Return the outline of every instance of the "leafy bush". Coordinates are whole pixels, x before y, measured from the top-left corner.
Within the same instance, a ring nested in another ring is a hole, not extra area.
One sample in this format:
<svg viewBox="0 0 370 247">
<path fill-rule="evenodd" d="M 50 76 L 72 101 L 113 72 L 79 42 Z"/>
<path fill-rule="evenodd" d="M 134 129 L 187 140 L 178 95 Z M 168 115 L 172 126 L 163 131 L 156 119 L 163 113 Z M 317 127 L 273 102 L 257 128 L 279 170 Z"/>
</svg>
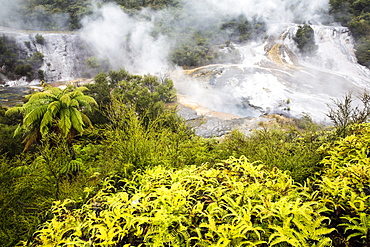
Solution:
<svg viewBox="0 0 370 247">
<path fill-rule="evenodd" d="M 24 41 L 24 43 L 26 46 L 26 47 L 30 49 L 31 47 L 31 42 L 29 41 Z"/>
<path fill-rule="evenodd" d="M 128 107 L 133 107 L 141 119 L 145 119 L 145 124 L 149 123 L 151 118 L 154 119 L 162 113 L 164 109 L 164 104 L 176 101 L 176 91 L 174 87 L 173 81 L 168 78 L 161 80 L 158 77 L 149 75 L 142 76 L 129 74 L 126 70 L 122 69 L 118 71 L 111 71 L 108 73 L 100 73 L 95 78 L 95 83 L 86 86 L 91 90 L 87 93 L 95 98 L 102 110 L 93 114 L 96 117 L 91 120 L 94 120 L 98 123 L 107 123 L 108 119 L 100 112 L 103 111 L 112 104 L 112 99 L 121 102 Z"/>
<path fill-rule="evenodd" d="M 297 182 L 303 182 L 313 174 L 321 169 L 321 165 L 318 164 L 322 157 L 316 150 L 326 141 L 326 135 L 320 126 L 315 125 L 310 118 L 299 120 L 298 124 L 304 129 L 300 129 L 294 124 L 289 124 L 286 126 L 273 126 L 265 127 L 259 130 L 255 130 L 252 134 L 247 136 L 237 130 L 226 136 L 222 142 L 214 148 L 213 152 L 218 153 L 213 156 L 225 159 L 231 156 L 237 156 L 244 155 L 252 161 L 260 161 L 270 168 L 276 167 L 289 173 Z"/>
<path fill-rule="evenodd" d="M 238 42 L 242 42 L 250 40 L 252 38 L 257 35 L 260 35 L 266 31 L 265 23 L 259 21 L 253 20 L 252 22 L 248 21 L 247 17 L 243 15 L 238 16 L 238 17 L 226 22 L 222 24 L 220 29 L 222 30 L 226 30 L 228 33 L 230 40 Z"/>
<path fill-rule="evenodd" d="M 85 63 L 87 71 L 86 71 L 84 76 L 87 77 L 92 77 L 98 74 L 99 73 L 104 73 L 108 71 L 110 66 L 109 65 L 109 61 L 107 60 L 99 59 L 95 57 L 90 57 L 85 60 Z"/>
<path fill-rule="evenodd" d="M 7 108 L 4 107 L 0 105 L 0 136 L 2 137 L 2 141 L 0 144 L 0 155 L 5 155 L 10 158 L 11 158 L 21 153 L 22 149 L 21 138 L 14 138 L 13 135 L 17 127 L 17 125 L 21 120 L 16 117 L 14 117 L 10 118 L 5 115 Z"/>
<path fill-rule="evenodd" d="M 305 54 L 310 54 L 315 52 L 319 48 L 318 47 L 315 43 L 314 30 L 308 25 L 306 24 L 302 26 L 299 26 L 295 36 L 293 39 L 297 44 L 298 47 L 300 51 L 301 52 Z"/>
<path fill-rule="evenodd" d="M 0 64 L 4 65 L 6 66 L 5 71 L 1 72 L 6 75 L 10 79 L 17 79 L 21 76 L 27 76 L 27 80 L 32 80 L 38 75 L 38 71 L 42 64 L 44 59 L 44 55 L 40 52 L 36 52 L 29 57 L 26 57 L 25 54 L 20 51 L 16 43 L 14 38 L 10 38 L 3 35 L 0 39 Z M 29 45 L 28 42 L 24 44 Z"/>
<path fill-rule="evenodd" d="M 357 47 L 356 54 L 359 63 L 370 68 L 370 40 L 362 43 L 360 43 Z"/>
<path fill-rule="evenodd" d="M 44 70 L 38 70 L 38 77 L 41 82 L 45 81 L 45 77 Z"/>
<path fill-rule="evenodd" d="M 212 51 L 210 42 L 210 38 L 200 32 L 195 31 L 191 36 L 181 40 L 173 50 L 170 55 L 171 61 L 176 64 L 180 66 L 189 67 L 193 67 L 210 64 L 214 62 L 214 51 Z"/>
<path fill-rule="evenodd" d="M 165 110 L 160 114 L 155 117 L 151 117 L 149 122 L 145 119 L 140 118 L 137 114 L 134 107 L 128 108 L 123 102 L 115 101 L 112 107 L 109 111 L 109 117 L 112 123 L 109 127 L 105 137 L 107 144 L 106 159 L 107 157 L 109 166 L 119 174 L 124 175 L 130 175 L 132 171 L 160 165 L 167 167 L 182 167 L 186 165 L 202 163 L 206 161 L 207 157 L 208 148 L 200 138 L 193 136 L 186 126 L 184 121 L 179 118 L 173 110 Z"/>
<path fill-rule="evenodd" d="M 36 34 L 35 37 L 37 43 L 41 45 L 44 45 L 45 41 L 45 38 L 40 34 Z"/>
<path fill-rule="evenodd" d="M 101 191 L 80 208 L 76 208 L 71 200 L 56 202 L 53 208 L 54 218 L 47 222 L 35 233 L 33 244 L 37 246 L 70 244 L 80 246 L 84 245 L 105 246 L 267 246 L 330 246 L 331 240 L 326 236 L 335 230 L 327 227 L 329 219 L 319 214 L 327 210 L 319 203 L 311 201 L 311 196 L 306 193 L 305 188 L 297 187 L 289 176 L 277 169 L 268 170 L 258 163 L 251 163 L 242 156 L 240 159 L 231 158 L 223 163 L 212 166 L 206 164 L 198 167 L 191 167 L 175 171 L 168 170 L 160 166 L 148 170 L 144 173 L 137 172 L 132 179 L 124 179 L 116 183 L 112 180 L 106 180 Z"/>
<path fill-rule="evenodd" d="M 36 52 L 32 54 L 27 60 L 27 62 L 29 62 L 32 66 L 34 69 L 38 69 L 42 64 L 44 60 L 44 55 L 40 52 Z"/>
<path fill-rule="evenodd" d="M 348 136 L 332 144 L 323 145 L 320 149 L 326 156 L 321 162 L 324 166 L 323 173 L 320 180 L 314 183 L 318 198 L 330 211 L 325 213 L 331 220 L 331 226 L 337 229 L 334 239 L 336 239 L 335 246 L 368 246 L 370 243 L 370 161 L 369 157 L 370 143 L 370 123 L 362 124 L 352 125 L 352 131 L 353 135 Z"/>
<path fill-rule="evenodd" d="M 16 66 L 14 70 L 14 71 L 17 75 L 24 76 L 29 76 L 30 78 L 32 71 L 32 67 L 31 65 L 27 63 L 28 64 L 21 64 Z"/>
<path fill-rule="evenodd" d="M 2 35 L 0 38 L 0 63 L 3 67 L 5 64 L 5 70 L 2 69 L 1 73 L 2 73 L 9 77 L 9 79 L 15 79 L 14 73 L 13 73 L 15 68 L 18 63 L 16 62 L 20 59 L 19 54 L 19 49 L 17 46 L 14 38 L 10 38 L 5 36 L 6 35 Z"/>
</svg>

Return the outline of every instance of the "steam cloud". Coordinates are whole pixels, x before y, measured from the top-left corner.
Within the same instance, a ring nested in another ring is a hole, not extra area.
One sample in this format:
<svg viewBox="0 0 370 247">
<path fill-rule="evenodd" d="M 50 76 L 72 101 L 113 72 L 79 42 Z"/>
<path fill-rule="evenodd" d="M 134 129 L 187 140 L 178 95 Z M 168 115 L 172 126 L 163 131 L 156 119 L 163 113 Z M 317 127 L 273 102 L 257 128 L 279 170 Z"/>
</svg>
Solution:
<svg viewBox="0 0 370 247">
<path fill-rule="evenodd" d="M 153 22 L 131 17 L 115 4 L 109 3 L 96 10 L 93 15 L 85 18 L 82 20 L 83 27 L 80 31 L 82 37 L 93 47 L 96 52 L 97 57 L 104 59 L 108 59 L 113 69 L 124 67 L 132 73 L 153 73 L 166 68 L 167 64 L 168 46 L 168 42 L 164 36 L 154 37 L 150 34 L 153 30 Z"/>
<path fill-rule="evenodd" d="M 169 68 L 168 58 L 169 52 L 179 37 L 184 38 L 184 34 L 188 34 L 190 39 L 190 32 L 198 31 L 205 32 L 221 25 L 222 21 L 243 15 L 251 19 L 256 19 L 267 24 L 269 34 L 275 33 L 277 24 L 296 22 L 301 23 L 306 22 L 319 23 L 327 20 L 326 15 L 328 8 L 328 0 L 267 0 L 263 1 L 255 0 L 201 0 L 184 0 L 181 9 L 167 9 L 155 11 L 148 8 L 143 10 L 135 15 L 130 15 L 124 12 L 118 5 L 97 0 L 92 0 L 91 4 L 96 8 L 93 15 L 83 18 L 82 23 L 81 35 L 91 46 L 97 57 L 108 60 L 113 69 L 124 67 L 133 73 L 152 73 Z M 69 18 L 68 14 L 64 13 L 48 16 L 43 14 L 44 10 L 40 7 L 35 19 L 28 19 L 26 24 L 18 14 L 24 5 L 24 0 L 0 0 L 0 25 L 16 28 L 36 29 L 43 30 L 43 23 L 46 19 L 59 29 L 66 29 Z M 161 34 L 156 31 L 158 26 L 170 29 L 170 33 Z M 100 7 L 96 7 L 99 2 Z"/>
<path fill-rule="evenodd" d="M 219 27 L 222 20 L 233 18 L 243 15 L 266 23 L 269 34 L 273 34 L 280 23 L 301 23 L 305 22 L 318 23 L 328 20 L 326 15 L 328 8 L 328 0 L 268 0 L 264 1 L 254 0 L 226 0 L 185 0 L 181 10 L 168 9 L 157 11 L 146 8 L 133 17 L 124 12 L 118 5 L 111 3 L 103 4 L 100 8 L 96 7 L 94 14 L 83 19 L 82 24 L 81 35 L 93 48 L 96 52 L 96 56 L 103 59 L 108 59 L 113 69 L 124 67 L 132 73 L 152 73 L 169 69 L 168 58 L 169 52 L 179 37 L 188 32 L 196 30 L 200 32 L 205 32 L 213 27 Z M 153 38 L 153 34 L 157 24 L 171 30 L 171 34 L 158 34 Z"/>
<path fill-rule="evenodd" d="M 25 19 L 23 15 L 26 11 L 25 8 L 28 3 L 23 0 L 0 0 L 0 25 L 12 28 L 21 29 L 38 30 L 40 31 L 53 29 L 58 30 L 68 30 L 68 23 L 70 19 L 69 14 L 65 13 L 59 13 L 51 14 L 44 9 L 44 7 L 40 6 L 36 7 L 36 11 Z"/>
<path fill-rule="evenodd" d="M 21 0 L 0 0 L 0 7 L 1 5 L 0 12 L 0 25 L 2 25 L 12 27 L 17 27 L 19 26 L 14 26 L 15 19 L 14 18 L 14 13 L 16 12 L 15 10 L 20 6 Z"/>
<path fill-rule="evenodd" d="M 232 15 L 237 15 L 244 14 L 250 17 L 256 16 L 269 24 L 299 22 L 301 23 L 309 21 L 318 23 L 322 22 L 324 16 L 328 10 L 329 6 L 329 2 L 326 0 L 286 0 L 268 0 L 264 1 L 254 0 L 246 0 L 242 1 L 236 0 L 225 1 L 221 0 L 205 0 L 201 2 L 204 7 L 211 5 L 215 6 L 220 12 Z"/>
</svg>

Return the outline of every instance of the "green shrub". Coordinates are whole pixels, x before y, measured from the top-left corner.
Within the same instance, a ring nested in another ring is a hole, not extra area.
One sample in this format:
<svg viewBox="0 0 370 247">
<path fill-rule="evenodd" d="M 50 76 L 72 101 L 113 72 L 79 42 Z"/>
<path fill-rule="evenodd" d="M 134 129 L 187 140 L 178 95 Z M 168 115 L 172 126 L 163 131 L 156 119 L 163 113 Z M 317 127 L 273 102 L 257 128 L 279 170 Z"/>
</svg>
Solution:
<svg viewBox="0 0 370 247">
<path fill-rule="evenodd" d="M 149 124 L 138 116 L 134 107 L 127 108 L 123 102 L 114 102 L 108 113 L 112 124 L 109 127 L 105 138 L 108 144 L 108 149 L 106 153 L 107 162 L 118 174 L 129 175 L 133 170 L 144 169 L 158 165 L 162 165 L 166 167 L 180 167 L 205 162 L 207 158 L 208 147 L 200 138 L 193 136 L 186 126 L 183 120 L 179 119 L 175 112 L 170 110 L 165 110 L 154 118 L 150 118 Z"/>
<path fill-rule="evenodd" d="M 27 58 L 27 62 L 31 64 L 34 69 L 36 69 L 40 68 L 44 60 L 44 55 L 40 52 L 36 52 L 31 55 L 31 56 Z"/>
<path fill-rule="evenodd" d="M 361 104 L 356 106 L 353 102 L 354 98 L 351 93 L 344 95 L 343 99 L 334 101 L 334 106 L 329 106 L 329 111 L 327 115 L 334 125 L 336 129 L 336 137 L 344 137 L 351 134 L 351 125 L 355 124 L 364 123 L 369 119 L 370 115 L 370 95 L 366 91 L 356 97 Z"/>
<path fill-rule="evenodd" d="M 321 132 L 320 127 L 314 124 L 311 119 L 307 120 L 302 120 L 298 123 L 306 130 L 299 129 L 293 125 L 284 127 L 276 126 L 265 127 L 259 130 L 255 130 L 252 134 L 247 136 L 237 130 L 226 136 L 224 140 L 213 150 L 215 157 L 219 157 L 225 159 L 230 156 L 237 156 L 244 155 L 252 161 L 262 161 L 267 167 L 271 168 L 275 167 L 288 172 L 298 182 L 303 182 L 313 174 L 321 169 L 318 163 L 323 157 L 316 151 L 325 140 L 325 134 Z"/>
<path fill-rule="evenodd" d="M 332 144 L 323 145 L 319 150 L 327 156 L 321 162 L 324 166 L 323 172 L 319 181 L 313 182 L 313 187 L 317 194 L 317 198 L 330 210 L 324 214 L 331 219 L 331 226 L 337 229 L 333 236 L 335 246 L 368 246 L 370 243 L 370 161 L 369 157 L 370 143 L 370 126 L 367 122 L 366 124 L 360 124 L 352 125 L 352 135 L 346 137 Z"/>
<path fill-rule="evenodd" d="M 40 81 L 45 81 L 45 79 L 44 70 L 38 70 L 38 77 Z"/>
<path fill-rule="evenodd" d="M 31 48 L 31 44 L 30 41 L 24 41 L 24 43 L 26 46 L 26 47 L 30 49 Z"/>
<path fill-rule="evenodd" d="M 340 22 L 345 26 L 349 27 L 353 35 L 356 39 L 356 56 L 358 59 L 359 63 L 365 66 L 370 67 L 369 47 L 368 45 L 370 41 L 370 6 L 369 1 L 365 0 L 330 0 L 331 10 L 330 12 L 334 15 L 335 21 Z"/>
<path fill-rule="evenodd" d="M 367 41 L 358 45 L 356 50 L 356 54 L 359 63 L 370 68 L 370 40 L 368 41 Z"/>
<path fill-rule="evenodd" d="M 308 54 L 313 53 L 317 51 L 318 47 L 315 43 L 314 31 L 309 25 L 305 24 L 304 26 L 299 26 L 295 36 L 293 39 L 296 42 L 299 49 L 302 53 Z"/>
<path fill-rule="evenodd" d="M 45 38 L 40 34 L 36 34 L 35 37 L 37 43 L 41 45 L 44 45 L 45 43 Z"/>
<path fill-rule="evenodd" d="M 119 181 L 106 180 L 101 191 L 80 208 L 76 208 L 71 200 L 56 202 L 52 210 L 54 217 L 40 227 L 34 236 L 34 246 L 70 244 L 80 246 L 84 245 L 103 246 L 245 246 L 330 246 L 331 240 L 326 236 L 335 230 L 326 227 L 329 219 L 320 215 L 325 209 L 322 205 L 311 200 L 311 196 L 306 193 L 304 188 L 297 187 L 289 176 L 277 169 L 269 170 L 259 163 L 251 163 L 242 156 L 240 159 L 231 158 L 215 166 L 205 165 L 173 171 L 159 166 L 148 170 L 144 173 L 137 172 L 133 178 Z"/>
<path fill-rule="evenodd" d="M 31 65 L 27 63 L 28 64 L 21 64 L 16 66 L 14 70 L 14 71 L 17 75 L 24 76 L 29 76 L 32 72 L 32 67 Z"/>
</svg>

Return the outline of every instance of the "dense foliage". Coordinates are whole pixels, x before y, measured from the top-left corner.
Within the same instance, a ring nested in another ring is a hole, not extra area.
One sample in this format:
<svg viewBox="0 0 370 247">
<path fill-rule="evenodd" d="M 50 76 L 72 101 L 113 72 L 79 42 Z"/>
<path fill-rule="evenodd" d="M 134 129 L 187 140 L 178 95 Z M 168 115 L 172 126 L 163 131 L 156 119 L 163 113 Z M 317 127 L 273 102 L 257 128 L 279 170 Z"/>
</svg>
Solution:
<svg viewBox="0 0 370 247">
<path fill-rule="evenodd" d="M 159 166 L 142 173 L 135 173 L 132 179 L 124 179 L 117 182 L 106 180 L 101 191 L 80 208 L 74 209 L 71 201 L 56 202 L 53 208 L 54 217 L 35 233 L 35 246 L 72 244 L 78 246 L 86 245 L 101 246 L 266 246 L 280 246 L 285 243 L 289 246 L 328 246 L 332 241 L 326 236 L 335 230 L 326 226 L 331 220 L 320 214 L 326 211 L 322 204 L 313 200 L 307 188 L 296 186 L 290 177 L 278 169 L 269 170 L 259 163 L 251 163 L 244 157 L 239 159 L 231 158 L 221 163 L 213 165 L 206 164 L 173 171 Z"/>
<path fill-rule="evenodd" d="M 333 237 L 334 241 L 334 246 L 368 246 L 370 243 L 370 163 L 369 155 L 370 141 L 370 124 L 352 125 L 352 134 L 344 138 L 333 143 L 326 143 L 318 150 L 326 155 L 321 162 L 324 166 L 323 172 L 320 175 L 321 179 L 315 183 L 314 188 L 318 193 L 317 195 L 320 200 L 325 203 L 325 207 L 329 209 L 329 213 L 323 214 L 329 216 L 331 220 L 331 226 L 335 227 L 336 231 Z"/>
<path fill-rule="evenodd" d="M 20 139 L 11 139 L 11 133 L 19 122 L 26 123 L 27 117 L 15 115 L 11 118 L 0 111 L 1 129 L 15 149 L 10 151 L 3 145 L 0 160 L 0 246 L 55 246 L 59 245 L 126 246 L 350 246 L 366 246 L 369 242 L 370 170 L 369 166 L 370 124 L 348 123 L 345 132 L 338 131 L 340 124 L 332 131 L 317 125 L 307 116 L 299 120 L 279 120 L 275 126 L 261 125 L 261 129 L 246 136 L 236 130 L 222 139 L 205 139 L 194 135 L 183 120 L 178 117 L 172 102 L 175 94 L 172 82 L 164 77 L 142 76 L 132 75 L 123 70 L 99 74 L 87 93 L 105 107 L 97 108 L 104 119 L 91 118 L 94 129 L 86 128 L 71 140 L 65 137 L 65 131 L 54 131 L 60 127 L 58 117 L 43 129 L 44 133 L 35 147 L 27 152 L 20 153 Z M 82 94 L 83 88 L 70 88 L 63 90 L 46 88 L 44 92 L 34 94 L 24 106 L 37 99 L 43 99 L 48 92 L 64 94 L 60 99 L 62 104 L 71 105 L 74 97 Z M 331 109 L 331 114 L 339 118 L 343 117 L 340 110 Z M 81 113 L 88 113 L 81 107 Z M 338 100 L 337 107 L 343 106 Z"/>
<path fill-rule="evenodd" d="M 25 0 L 21 6 L 20 12 L 23 19 L 21 24 L 29 29 L 42 30 L 75 30 L 80 28 L 81 24 L 80 22 L 83 17 L 92 13 L 93 9 L 92 1 L 88 0 L 72 0 L 68 1 L 58 0 L 54 1 L 46 0 Z M 177 6 L 180 1 L 178 0 L 163 0 L 159 1 L 155 0 L 116 0 L 112 1 L 108 0 L 104 0 L 103 3 L 110 2 L 114 2 L 127 9 L 139 9 L 145 7 L 150 7 L 155 9 L 162 8 L 169 6 Z M 12 20 L 16 23 L 21 20 Z M 16 12 L 14 16 L 18 16 Z"/>
</svg>

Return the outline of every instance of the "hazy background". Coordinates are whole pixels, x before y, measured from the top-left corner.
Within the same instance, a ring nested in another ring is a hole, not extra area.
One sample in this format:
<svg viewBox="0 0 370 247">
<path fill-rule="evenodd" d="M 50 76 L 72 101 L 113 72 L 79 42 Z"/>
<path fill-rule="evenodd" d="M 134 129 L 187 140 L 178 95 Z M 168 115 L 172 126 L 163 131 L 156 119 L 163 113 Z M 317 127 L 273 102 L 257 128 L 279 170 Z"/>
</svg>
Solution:
<svg viewBox="0 0 370 247">
<path fill-rule="evenodd" d="M 281 23 L 302 23 L 306 22 L 313 23 L 329 22 L 327 12 L 329 7 L 327 0 L 305 0 L 301 1 L 293 0 L 269 0 L 265 1 L 251 0 L 226 0 L 186 0 L 181 8 L 173 9 L 172 8 L 156 11 L 146 8 L 133 16 L 128 15 L 122 8 L 113 3 L 102 4 L 99 8 L 96 3 L 93 15 L 85 17 L 82 21 L 81 35 L 96 51 L 98 57 L 108 59 L 113 68 L 124 67 L 134 73 L 152 73 L 157 71 L 169 69 L 168 56 L 171 49 L 182 39 L 190 39 L 193 32 L 205 33 L 220 27 L 223 22 L 243 15 L 251 21 L 258 21 L 266 23 L 267 31 L 269 35 L 281 33 Z M 223 40 L 228 39 L 221 36 L 227 34 L 220 32 L 216 39 Z M 158 26 L 163 30 L 170 30 L 166 33 L 158 33 Z"/>
</svg>

